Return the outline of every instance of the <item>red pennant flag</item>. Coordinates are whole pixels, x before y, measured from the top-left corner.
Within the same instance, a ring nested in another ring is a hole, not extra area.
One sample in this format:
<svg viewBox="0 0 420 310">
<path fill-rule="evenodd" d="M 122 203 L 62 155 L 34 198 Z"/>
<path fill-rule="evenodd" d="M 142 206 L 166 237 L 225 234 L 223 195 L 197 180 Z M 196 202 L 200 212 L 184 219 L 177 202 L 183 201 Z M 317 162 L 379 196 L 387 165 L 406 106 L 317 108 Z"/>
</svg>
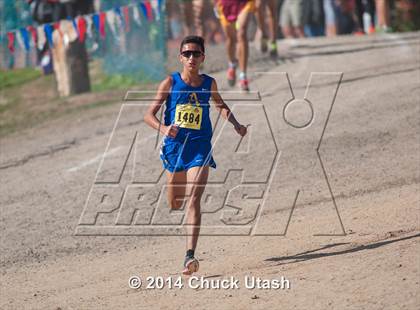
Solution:
<svg viewBox="0 0 420 310">
<path fill-rule="evenodd" d="M 130 31 L 130 24 L 129 11 L 129 7 L 127 6 L 123 6 L 125 7 L 122 7 L 123 14 L 125 22 L 125 31 L 128 32 Z"/>
<path fill-rule="evenodd" d="M 37 32 L 36 28 L 30 25 L 30 26 L 27 27 L 27 30 L 31 33 L 33 42 L 34 42 L 34 46 L 38 45 L 37 44 L 38 39 L 37 36 Z"/>
<path fill-rule="evenodd" d="M 147 17 L 149 21 L 153 21 L 153 11 L 152 6 L 149 0 L 148 0 L 143 3 L 145 4 L 147 11 Z"/>
<path fill-rule="evenodd" d="M 99 15 L 99 28 L 100 36 L 104 39 L 106 35 L 105 30 L 106 13 L 105 12 L 101 12 Z"/>
<path fill-rule="evenodd" d="M 86 20 L 81 16 L 80 16 L 77 21 L 78 30 L 79 34 L 79 41 L 83 43 L 84 42 L 87 29 L 87 27 Z"/>
<path fill-rule="evenodd" d="M 8 48 L 11 53 L 14 53 L 15 49 L 14 50 L 15 37 L 15 33 L 13 32 L 9 32 L 7 33 L 8 41 Z"/>
<path fill-rule="evenodd" d="M 60 28 L 60 22 L 58 21 L 54 23 L 53 24 L 53 28 L 55 31 L 56 29 L 62 38 L 63 35 Z"/>
</svg>

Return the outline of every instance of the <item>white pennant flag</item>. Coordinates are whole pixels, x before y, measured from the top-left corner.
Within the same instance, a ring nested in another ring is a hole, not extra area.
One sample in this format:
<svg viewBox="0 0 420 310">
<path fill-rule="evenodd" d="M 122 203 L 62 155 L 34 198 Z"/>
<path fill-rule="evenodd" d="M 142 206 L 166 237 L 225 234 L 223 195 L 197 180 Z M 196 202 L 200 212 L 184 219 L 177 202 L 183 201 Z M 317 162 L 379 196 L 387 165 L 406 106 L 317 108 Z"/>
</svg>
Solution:
<svg viewBox="0 0 420 310">
<path fill-rule="evenodd" d="M 45 34 L 43 25 L 37 27 L 37 39 L 38 37 L 37 48 L 40 50 L 42 50 L 45 45 L 46 41 L 46 36 Z"/>
<path fill-rule="evenodd" d="M 160 20 L 160 14 L 158 5 L 158 1 L 156 0 L 152 0 L 151 3 L 152 8 L 155 13 L 156 19 L 156 20 Z"/>
<path fill-rule="evenodd" d="M 91 15 L 87 15 L 85 16 L 84 16 L 86 23 L 86 29 L 87 35 L 88 37 L 92 38 L 92 28 L 93 24 L 92 17 Z"/>
<path fill-rule="evenodd" d="M 138 6 L 134 6 L 133 9 L 133 18 L 135 23 L 139 26 L 141 26 L 142 25 L 141 20 L 140 14 Z"/>
<path fill-rule="evenodd" d="M 23 39 L 20 31 L 18 30 L 14 32 L 16 33 L 15 34 L 16 40 L 21 50 L 25 50 L 25 47 Z"/>
<path fill-rule="evenodd" d="M 119 39 L 118 35 L 117 34 L 116 24 L 116 19 L 115 12 L 111 10 L 106 12 L 106 19 L 109 26 L 115 38 Z"/>
</svg>

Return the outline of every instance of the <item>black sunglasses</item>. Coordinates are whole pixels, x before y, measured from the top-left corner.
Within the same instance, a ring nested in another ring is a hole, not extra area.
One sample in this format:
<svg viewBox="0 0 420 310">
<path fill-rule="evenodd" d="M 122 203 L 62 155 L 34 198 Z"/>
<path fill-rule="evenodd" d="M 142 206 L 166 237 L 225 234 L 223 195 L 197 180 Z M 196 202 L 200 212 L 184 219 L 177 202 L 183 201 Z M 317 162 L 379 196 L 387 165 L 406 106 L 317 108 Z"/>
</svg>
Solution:
<svg viewBox="0 0 420 310">
<path fill-rule="evenodd" d="M 183 57 L 190 58 L 191 56 L 191 55 L 195 58 L 197 58 L 203 55 L 204 54 L 200 51 L 196 51 L 198 50 L 192 51 L 189 50 L 181 52 L 181 54 Z"/>
</svg>

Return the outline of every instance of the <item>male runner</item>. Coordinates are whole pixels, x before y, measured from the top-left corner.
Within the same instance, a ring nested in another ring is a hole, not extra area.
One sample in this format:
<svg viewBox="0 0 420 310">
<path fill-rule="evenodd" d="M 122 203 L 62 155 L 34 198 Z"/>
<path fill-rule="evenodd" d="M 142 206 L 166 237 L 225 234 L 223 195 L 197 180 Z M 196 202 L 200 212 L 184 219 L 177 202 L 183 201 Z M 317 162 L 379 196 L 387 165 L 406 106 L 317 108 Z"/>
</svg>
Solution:
<svg viewBox="0 0 420 310">
<path fill-rule="evenodd" d="M 266 53 L 269 48 L 269 53 L 272 58 L 277 58 L 278 54 L 277 49 L 277 36 L 278 20 L 279 0 L 256 0 L 256 15 L 259 27 L 262 35 L 260 45 L 261 52 Z M 266 11 L 267 7 L 269 10 L 269 14 L 268 25 L 270 30 L 268 34 L 266 26 Z M 267 42 L 270 36 L 270 43 L 268 47 Z"/>
<path fill-rule="evenodd" d="M 209 167 L 216 167 L 212 154 L 211 140 L 212 136 L 212 127 L 209 115 L 209 101 L 212 96 L 215 106 L 223 117 L 233 124 L 234 128 L 241 137 L 247 134 L 247 128 L 239 123 L 223 100 L 218 92 L 216 81 L 210 76 L 199 73 L 200 64 L 205 60 L 204 38 L 196 36 L 188 36 L 181 42 L 180 51 L 180 60 L 183 65 L 183 73 L 175 72 L 161 82 L 156 96 L 145 115 L 144 119 L 147 124 L 165 135 L 161 149 L 161 157 L 164 167 L 167 171 L 168 198 L 171 209 L 179 209 L 183 206 L 184 200 L 187 200 L 186 220 L 187 230 L 187 249 L 183 273 L 189 275 L 198 270 L 199 264 L 194 255 L 199 233 L 201 220 L 200 201 L 206 185 L 209 173 Z M 155 116 L 166 99 L 166 108 L 164 116 L 164 125 Z"/>
<path fill-rule="evenodd" d="M 236 82 L 236 77 L 237 57 L 239 60 L 239 70 L 240 68 L 239 82 L 240 88 L 244 91 L 249 91 L 249 84 L 246 73 L 247 69 L 248 53 L 249 48 L 247 34 L 247 29 L 251 14 L 255 9 L 255 5 L 254 0 L 217 0 L 216 5 L 219 18 L 227 38 L 226 42 L 229 62 L 229 66 L 227 74 L 228 82 L 230 86 L 234 86 Z"/>
</svg>

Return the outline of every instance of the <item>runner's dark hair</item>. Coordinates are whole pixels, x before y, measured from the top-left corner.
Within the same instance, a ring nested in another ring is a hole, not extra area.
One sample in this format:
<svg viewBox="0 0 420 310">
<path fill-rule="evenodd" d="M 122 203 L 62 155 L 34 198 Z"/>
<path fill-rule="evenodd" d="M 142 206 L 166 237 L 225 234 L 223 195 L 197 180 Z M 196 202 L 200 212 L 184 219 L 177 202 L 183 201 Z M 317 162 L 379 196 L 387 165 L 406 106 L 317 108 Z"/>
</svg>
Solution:
<svg viewBox="0 0 420 310">
<path fill-rule="evenodd" d="M 205 53 L 204 40 L 205 39 L 200 36 L 190 35 L 191 36 L 186 36 L 182 41 L 180 45 L 180 53 L 182 50 L 182 48 L 185 44 L 192 43 L 199 45 L 201 47 L 203 54 Z"/>
</svg>

